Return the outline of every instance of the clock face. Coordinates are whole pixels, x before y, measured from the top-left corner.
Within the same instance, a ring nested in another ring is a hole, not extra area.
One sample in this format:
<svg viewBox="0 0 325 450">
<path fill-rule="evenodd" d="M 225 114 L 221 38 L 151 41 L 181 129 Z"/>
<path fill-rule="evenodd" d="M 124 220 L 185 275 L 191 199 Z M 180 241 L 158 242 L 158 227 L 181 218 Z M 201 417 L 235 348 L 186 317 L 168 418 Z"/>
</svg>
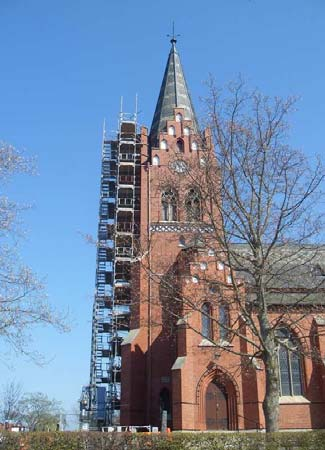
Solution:
<svg viewBox="0 0 325 450">
<path fill-rule="evenodd" d="M 187 166 L 186 162 L 182 160 L 177 160 L 170 163 L 170 167 L 174 172 L 178 173 L 182 173 L 186 172 L 188 167 Z"/>
</svg>

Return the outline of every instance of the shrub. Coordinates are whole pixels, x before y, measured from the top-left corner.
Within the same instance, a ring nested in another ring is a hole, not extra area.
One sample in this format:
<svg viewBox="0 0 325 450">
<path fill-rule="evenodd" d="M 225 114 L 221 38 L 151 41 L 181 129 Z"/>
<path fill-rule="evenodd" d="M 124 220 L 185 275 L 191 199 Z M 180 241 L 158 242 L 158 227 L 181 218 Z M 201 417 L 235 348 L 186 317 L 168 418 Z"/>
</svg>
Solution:
<svg viewBox="0 0 325 450">
<path fill-rule="evenodd" d="M 1 432 L 0 433 L 0 450 L 20 450 L 20 438 L 18 434 L 17 433 Z"/>
<path fill-rule="evenodd" d="M 325 431 L 311 431 L 309 432 L 285 432 L 269 434 L 261 433 L 206 433 L 202 432 L 188 433 L 173 433 L 164 435 L 158 434 L 134 433 L 67 432 L 0 433 L 0 450 L 325 450 Z"/>
</svg>

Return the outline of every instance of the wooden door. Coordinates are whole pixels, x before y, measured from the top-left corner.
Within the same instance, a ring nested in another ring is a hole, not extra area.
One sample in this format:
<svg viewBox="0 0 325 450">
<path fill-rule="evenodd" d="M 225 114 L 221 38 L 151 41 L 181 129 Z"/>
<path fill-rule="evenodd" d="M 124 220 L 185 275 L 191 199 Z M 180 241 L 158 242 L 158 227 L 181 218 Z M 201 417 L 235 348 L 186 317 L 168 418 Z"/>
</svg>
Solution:
<svg viewBox="0 0 325 450">
<path fill-rule="evenodd" d="M 206 428 L 209 430 L 228 430 L 228 415 L 227 398 L 225 390 L 215 382 L 213 380 L 208 386 L 206 393 Z"/>
</svg>

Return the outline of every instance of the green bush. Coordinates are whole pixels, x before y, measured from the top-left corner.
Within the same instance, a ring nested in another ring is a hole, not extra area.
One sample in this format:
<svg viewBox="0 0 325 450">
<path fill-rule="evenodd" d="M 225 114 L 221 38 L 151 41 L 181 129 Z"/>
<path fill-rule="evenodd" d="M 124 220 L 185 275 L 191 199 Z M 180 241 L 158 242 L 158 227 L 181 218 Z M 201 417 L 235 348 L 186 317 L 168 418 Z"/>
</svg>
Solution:
<svg viewBox="0 0 325 450">
<path fill-rule="evenodd" d="M 20 450 L 20 438 L 18 434 L 19 433 L 17 433 L 0 432 L 0 450 Z"/>
<path fill-rule="evenodd" d="M 206 433 L 202 432 L 188 433 L 182 433 L 178 432 L 164 435 L 157 434 L 133 433 L 63 432 L 0 433 L 0 450 L 325 450 L 325 431 L 312 431 L 310 432 L 285 432 L 269 434 L 261 433 Z"/>
</svg>

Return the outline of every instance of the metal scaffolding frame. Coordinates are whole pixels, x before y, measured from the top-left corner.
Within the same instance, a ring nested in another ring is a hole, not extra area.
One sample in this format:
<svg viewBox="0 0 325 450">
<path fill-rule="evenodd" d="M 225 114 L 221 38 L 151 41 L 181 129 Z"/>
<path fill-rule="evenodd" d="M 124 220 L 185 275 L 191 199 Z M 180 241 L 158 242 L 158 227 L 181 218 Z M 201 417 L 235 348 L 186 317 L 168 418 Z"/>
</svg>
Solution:
<svg viewBox="0 0 325 450">
<path fill-rule="evenodd" d="M 135 240 L 139 232 L 140 210 L 140 153 L 138 139 L 136 114 L 129 114 L 120 112 L 117 140 L 106 140 L 105 129 L 103 135 L 98 235 L 96 281 L 96 289 L 93 308 L 90 373 L 90 384 L 83 387 L 80 403 L 80 417 L 81 429 L 99 429 L 103 426 L 119 424 L 121 389 L 121 343 L 129 330 L 130 305 L 131 301 L 131 266 L 134 256 Z"/>
</svg>

